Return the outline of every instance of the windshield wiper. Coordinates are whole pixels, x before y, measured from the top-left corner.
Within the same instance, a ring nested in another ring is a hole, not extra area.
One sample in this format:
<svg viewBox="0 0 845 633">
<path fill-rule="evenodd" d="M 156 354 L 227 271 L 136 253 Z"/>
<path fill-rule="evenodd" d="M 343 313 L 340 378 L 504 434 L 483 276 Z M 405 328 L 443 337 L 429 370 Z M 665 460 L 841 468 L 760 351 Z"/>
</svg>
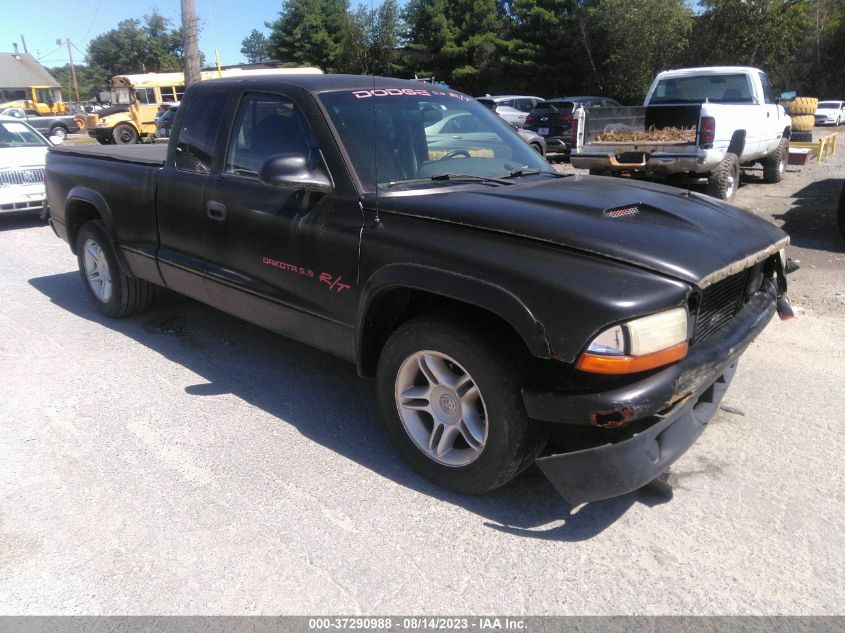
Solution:
<svg viewBox="0 0 845 633">
<path fill-rule="evenodd" d="M 480 176 L 478 175 L 459 174 L 443 173 L 431 177 L 431 181 L 467 181 L 488 182 L 509 185 L 514 184 L 512 181 L 505 180 L 501 177 Z"/>
<path fill-rule="evenodd" d="M 511 171 L 507 174 L 500 176 L 500 178 L 515 178 L 524 176 L 544 174 L 545 175 L 549 175 L 555 177 L 564 177 L 567 175 L 557 172 L 553 172 L 532 168 L 526 168 L 524 167 Z"/>
<path fill-rule="evenodd" d="M 436 182 L 459 182 L 463 181 L 484 182 L 506 185 L 516 184 L 512 181 L 496 177 L 482 176 L 463 174 L 455 174 L 445 173 L 428 177 L 391 181 L 387 183 L 387 187 L 391 187 Z"/>
</svg>

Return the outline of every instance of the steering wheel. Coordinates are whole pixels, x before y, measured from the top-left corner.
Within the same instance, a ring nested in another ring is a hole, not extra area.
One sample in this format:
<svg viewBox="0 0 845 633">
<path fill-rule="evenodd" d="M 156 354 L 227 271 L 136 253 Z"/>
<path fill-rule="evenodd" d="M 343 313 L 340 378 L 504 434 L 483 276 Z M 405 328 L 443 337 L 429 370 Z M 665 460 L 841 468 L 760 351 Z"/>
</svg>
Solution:
<svg viewBox="0 0 845 633">
<path fill-rule="evenodd" d="M 438 159 L 440 161 L 448 159 L 457 157 L 461 157 L 470 158 L 471 156 L 469 152 L 465 150 L 459 149 L 457 150 L 453 150 L 449 152 L 445 155 Z"/>
</svg>

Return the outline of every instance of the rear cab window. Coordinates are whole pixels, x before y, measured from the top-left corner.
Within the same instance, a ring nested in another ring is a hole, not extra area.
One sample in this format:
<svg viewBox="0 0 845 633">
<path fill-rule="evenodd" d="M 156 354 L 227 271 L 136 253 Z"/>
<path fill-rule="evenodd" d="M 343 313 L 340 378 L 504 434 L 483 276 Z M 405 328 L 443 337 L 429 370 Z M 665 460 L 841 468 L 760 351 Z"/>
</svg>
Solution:
<svg viewBox="0 0 845 633">
<path fill-rule="evenodd" d="M 717 103 L 742 103 L 749 104 L 753 103 L 753 95 L 748 76 L 744 74 L 719 74 L 717 75 L 705 75 L 670 77 L 663 78 L 658 83 L 650 100 L 649 105 L 673 103 L 677 104 L 684 103 L 698 104 L 706 102 Z"/>
<path fill-rule="evenodd" d="M 179 108 L 185 108 L 176 136 L 174 163 L 177 170 L 206 174 L 210 173 L 214 150 L 228 96 L 227 91 L 207 90 L 194 95 L 186 105 Z"/>
</svg>

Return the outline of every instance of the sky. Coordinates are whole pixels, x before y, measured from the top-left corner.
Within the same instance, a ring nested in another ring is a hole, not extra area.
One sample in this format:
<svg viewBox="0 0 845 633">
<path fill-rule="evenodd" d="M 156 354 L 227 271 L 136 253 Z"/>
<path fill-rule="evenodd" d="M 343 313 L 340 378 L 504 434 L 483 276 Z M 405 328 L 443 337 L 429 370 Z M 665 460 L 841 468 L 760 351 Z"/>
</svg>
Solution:
<svg viewBox="0 0 845 633">
<path fill-rule="evenodd" d="M 154 10 L 172 21 L 174 28 L 181 26 L 180 0 L 159 0 L 155 2 L 117 2 L 113 0 L 39 0 L 35 3 L 8 0 L 3 2 L 2 18 L 0 22 L 0 52 L 13 52 L 12 42 L 18 42 L 20 53 L 24 51 L 20 35 L 25 39 L 28 51 L 46 67 L 62 66 L 69 62 L 65 39 L 71 39 L 74 63 L 84 63 L 84 54 L 91 39 L 116 27 L 121 20 L 135 18 L 140 19 Z M 254 29 L 268 33 L 263 23 L 277 19 L 282 4 L 281 0 L 195 0 L 197 14 L 200 20 L 200 50 L 204 53 L 207 66 L 214 64 L 214 49 L 218 49 L 222 66 L 247 62 L 240 51 L 242 40 Z M 57 46 L 56 39 L 62 39 L 62 46 Z"/>
</svg>

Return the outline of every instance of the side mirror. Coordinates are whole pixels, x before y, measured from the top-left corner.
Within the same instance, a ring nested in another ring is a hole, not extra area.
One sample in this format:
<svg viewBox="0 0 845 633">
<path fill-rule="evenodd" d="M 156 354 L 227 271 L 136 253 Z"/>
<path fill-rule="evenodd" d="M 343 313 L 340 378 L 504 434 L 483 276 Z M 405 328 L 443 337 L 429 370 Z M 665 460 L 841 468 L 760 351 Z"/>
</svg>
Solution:
<svg viewBox="0 0 845 633">
<path fill-rule="evenodd" d="M 261 181 L 274 186 L 295 188 L 324 193 L 330 192 L 333 188 L 330 178 L 321 169 L 309 170 L 306 156 L 299 154 L 278 154 L 269 158 L 261 167 L 258 176 Z"/>
<path fill-rule="evenodd" d="M 55 135 L 49 137 L 50 142 L 54 145 L 59 145 L 63 143 L 66 137 L 62 136 Z"/>
<path fill-rule="evenodd" d="M 797 95 L 796 91 L 785 91 L 787 92 L 782 92 L 779 96 L 777 100 L 779 102 L 791 101 L 795 99 Z"/>
</svg>

